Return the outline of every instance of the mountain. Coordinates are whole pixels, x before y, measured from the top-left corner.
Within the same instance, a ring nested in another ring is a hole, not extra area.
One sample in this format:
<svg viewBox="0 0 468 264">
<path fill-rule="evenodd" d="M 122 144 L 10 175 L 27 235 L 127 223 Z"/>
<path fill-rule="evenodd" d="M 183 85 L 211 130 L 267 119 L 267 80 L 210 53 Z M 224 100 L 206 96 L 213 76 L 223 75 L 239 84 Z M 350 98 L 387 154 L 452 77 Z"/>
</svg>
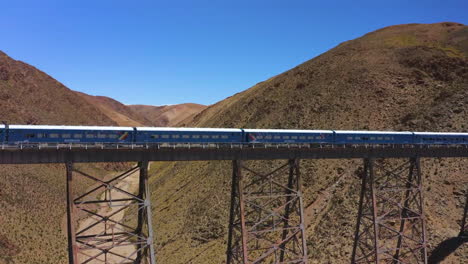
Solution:
<svg viewBox="0 0 468 264">
<path fill-rule="evenodd" d="M 85 124 L 108 125 L 116 125 L 116 123 L 105 115 L 96 107 L 88 102 L 84 99 L 79 97 L 71 90 L 50 76 L 32 66 L 20 61 L 15 60 L 9 57 L 4 53 L 0 51 L 0 109 L 2 109 L 0 119 L 10 123 L 31 124 L 52 124 L 75 125 Z"/>
<path fill-rule="evenodd" d="M 152 122 L 147 119 L 143 116 L 136 112 L 135 112 L 129 107 L 111 98 L 103 96 L 93 96 L 79 92 L 75 93 L 93 105 L 97 107 L 109 118 L 115 122 L 120 126 L 151 126 Z"/>
<path fill-rule="evenodd" d="M 206 108 L 206 106 L 198 104 L 190 103 L 160 106 L 142 105 L 125 105 L 111 98 L 103 96 L 93 96 L 80 92 L 75 92 L 81 97 L 101 110 L 101 112 L 120 126 L 152 126 L 161 127 L 178 126 L 183 121 L 190 122 L 194 116 Z"/>
<path fill-rule="evenodd" d="M 196 115 L 186 126 L 262 128 L 400 130 L 468 132 L 468 26 L 447 22 L 434 24 L 410 24 L 387 27 L 343 43 L 325 53 L 213 105 Z M 226 246 L 230 191 L 231 163 L 218 162 L 157 163 L 152 165 L 156 172 L 151 178 L 153 197 L 156 242 L 159 262 L 175 264 L 190 263 L 224 263 Z M 362 169 L 362 160 L 304 160 L 301 164 L 305 202 L 309 216 L 307 230 L 310 263 L 349 263 L 355 226 L 360 185 L 357 172 Z M 459 232 L 459 221 L 462 216 L 464 196 L 468 184 L 466 159 L 424 159 L 423 163 L 425 202 L 431 260 L 446 257 L 444 263 L 466 263 L 468 259 L 468 247 L 450 248 L 440 247 Z M 266 162 L 258 162 L 256 169 L 264 167 Z"/>
<path fill-rule="evenodd" d="M 179 126 L 180 122 L 189 123 L 195 115 L 204 110 L 207 106 L 199 104 L 189 103 L 172 105 L 159 106 L 137 105 L 129 105 L 129 108 L 151 121 L 154 126 L 170 127 L 171 126 Z"/>
</svg>

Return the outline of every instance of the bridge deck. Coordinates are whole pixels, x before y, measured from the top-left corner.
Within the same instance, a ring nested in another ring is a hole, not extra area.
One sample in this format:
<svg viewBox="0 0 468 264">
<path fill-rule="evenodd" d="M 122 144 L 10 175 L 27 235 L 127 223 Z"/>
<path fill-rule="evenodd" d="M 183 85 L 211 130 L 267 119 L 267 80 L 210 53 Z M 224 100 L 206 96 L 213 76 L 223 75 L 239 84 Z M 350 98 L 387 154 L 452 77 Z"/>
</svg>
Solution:
<svg viewBox="0 0 468 264">
<path fill-rule="evenodd" d="M 171 145 L 133 146 L 111 145 L 89 146 L 59 145 L 52 147 L 43 147 L 26 145 L 19 147 L 4 146 L 0 151 L 0 164 L 30 164 L 76 162 L 133 162 L 146 160 L 151 161 L 190 161 L 213 160 L 237 160 L 288 159 L 348 159 L 374 157 L 379 158 L 416 157 L 468 157 L 468 146 L 438 145 L 434 146 L 414 145 L 369 145 L 365 146 L 359 145 L 350 146 L 338 145 L 321 145 L 316 146 L 295 144 L 295 145 Z"/>
</svg>

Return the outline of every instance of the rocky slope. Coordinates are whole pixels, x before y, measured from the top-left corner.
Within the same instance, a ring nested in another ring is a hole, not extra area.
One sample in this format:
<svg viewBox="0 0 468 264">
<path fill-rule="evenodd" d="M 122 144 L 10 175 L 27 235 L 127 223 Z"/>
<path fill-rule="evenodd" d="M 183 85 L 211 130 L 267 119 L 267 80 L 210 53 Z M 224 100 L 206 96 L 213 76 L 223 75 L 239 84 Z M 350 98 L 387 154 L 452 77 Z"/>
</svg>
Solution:
<svg viewBox="0 0 468 264">
<path fill-rule="evenodd" d="M 194 117 L 189 126 L 211 127 L 333 129 L 467 131 L 468 101 L 468 26 L 455 23 L 439 23 L 435 24 L 412 24 L 387 27 L 343 43 L 323 54 L 292 69 L 258 84 L 253 87 L 209 107 Z M 160 172 L 151 178 L 154 204 L 154 219 L 159 263 L 223 263 L 226 246 L 230 185 L 230 162 L 196 162 L 186 163 L 158 164 Z M 361 161 L 324 161 L 302 161 L 305 201 L 312 206 L 319 204 L 322 212 L 320 216 L 308 221 L 308 249 L 311 263 L 349 263 L 358 201 L 359 181 L 355 172 L 362 168 Z M 462 203 L 468 180 L 468 169 L 466 161 L 455 159 L 424 159 L 423 166 L 426 196 L 425 204 L 428 222 L 428 231 L 433 261 L 445 254 L 443 263 L 462 263 L 467 261 L 468 251 L 466 245 L 454 250 L 442 249 L 446 253 L 441 254 L 438 246 L 457 234 L 462 211 Z"/>
</svg>

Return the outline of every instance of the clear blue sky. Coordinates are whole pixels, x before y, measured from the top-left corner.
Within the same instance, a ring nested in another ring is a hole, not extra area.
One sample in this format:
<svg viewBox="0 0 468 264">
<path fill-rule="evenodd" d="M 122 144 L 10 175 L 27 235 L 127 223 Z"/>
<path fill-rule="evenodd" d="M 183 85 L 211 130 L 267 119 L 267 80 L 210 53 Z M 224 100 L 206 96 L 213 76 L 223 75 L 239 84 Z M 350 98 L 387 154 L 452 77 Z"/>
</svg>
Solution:
<svg viewBox="0 0 468 264">
<path fill-rule="evenodd" d="M 243 1 L 239 0 L 147 1 L 88 0 L 70 1 L 30 1 L 12 0 L 0 2 L 0 49 L 16 59 L 24 61 L 44 71 L 72 89 L 95 95 L 107 95 L 127 104 L 148 104 L 157 105 L 190 102 L 211 104 L 250 87 L 257 83 L 287 70 L 332 48 L 341 42 L 358 37 L 368 32 L 390 25 L 408 23 L 429 23 L 450 21 L 468 24 L 468 0 L 420 1 L 409 0 L 369 1 L 337 1 L 255 0 Z"/>
</svg>

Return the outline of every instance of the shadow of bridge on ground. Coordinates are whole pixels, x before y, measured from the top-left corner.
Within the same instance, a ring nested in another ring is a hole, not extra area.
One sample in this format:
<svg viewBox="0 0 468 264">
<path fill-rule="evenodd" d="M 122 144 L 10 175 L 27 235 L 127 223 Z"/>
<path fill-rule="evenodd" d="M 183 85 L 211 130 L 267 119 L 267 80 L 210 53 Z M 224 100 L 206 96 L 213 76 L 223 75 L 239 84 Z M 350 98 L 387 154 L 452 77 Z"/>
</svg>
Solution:
<svg viewBox="0 0 468 264">
<path fill-rule="evenodd" d="M 467 236 L 463 237 L 461 236 L 457 236 L 459 237 L 453 237 L 446 240 L 442 242 L 434 249 L 429 257 L 428 262 L 428 264 L 436 264 L 440 263 L 447 257 L 454 252 L 462 245 L 467 242 L 468 242 L 468 238 Z"/>
</svg>

